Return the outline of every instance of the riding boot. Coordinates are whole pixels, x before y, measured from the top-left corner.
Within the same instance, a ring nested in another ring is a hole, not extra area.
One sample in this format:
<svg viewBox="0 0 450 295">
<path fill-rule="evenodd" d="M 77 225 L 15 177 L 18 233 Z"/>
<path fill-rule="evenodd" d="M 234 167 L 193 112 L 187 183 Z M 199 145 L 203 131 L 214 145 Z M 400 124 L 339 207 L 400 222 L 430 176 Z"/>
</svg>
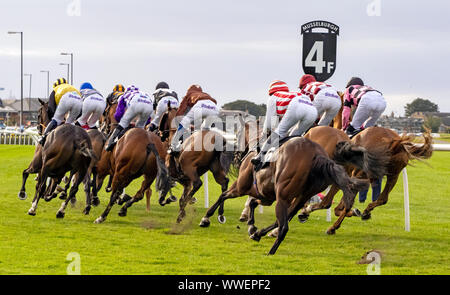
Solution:
<svg viewBox="0 0 450 295">
<path fill-rule="evenodd" d="M 184 140 L 189 134 L 189 132 L 180 124 L 177 130 L 172 139 L 168 152 L 170 154 L 177 154 L 181 151 L 181 147 Z"/>
<path fill-rule="evenodd" d="M 77 126 L 82 127 L 80 123 L 79 124 L 78 119 L 74 124 Z"/>
<path fill-rule="evenodd" d="M 46 138 L 50 132 L 58 126 L 57 122 L 55 120 L 51 120 L 49 124 L 47 126 L 44 132 L 44 134 L 40 140 L 39 139 L 39 144 L 41 144 L 43 146 L 45 144 Z"/>
<path fill-rule="evenodd" d="M 279 139 L 279 135 L 277 133 L 273 132 L 270 137 L 266 140 L 261 148 L 261 150 L 255 157 L 251 159 L 251 162 L 254 166 L 256 171 L 257 171 L 262 168 L 264 157 L 269 149 L 279 142 L 275 139 Z"/>
<path fill-rule="evenodd" d="M 360 132 L 363 131 L 359 129 L 355 129 L 350 123 L 348 127 L 346 130 L 346 134 L 351 138 L 352 138 Z"/>
<path fill-rule="evenodd" d="M 113 148 L 116 142 L 115 141 L 115 140 L 123 130 L 124 128 L 120 125 L 118 125 L 114 130 L 110 137 L 109 138 L 107 144 L 105 148 L 106 151 L 112 151 Z"/>
</svg>

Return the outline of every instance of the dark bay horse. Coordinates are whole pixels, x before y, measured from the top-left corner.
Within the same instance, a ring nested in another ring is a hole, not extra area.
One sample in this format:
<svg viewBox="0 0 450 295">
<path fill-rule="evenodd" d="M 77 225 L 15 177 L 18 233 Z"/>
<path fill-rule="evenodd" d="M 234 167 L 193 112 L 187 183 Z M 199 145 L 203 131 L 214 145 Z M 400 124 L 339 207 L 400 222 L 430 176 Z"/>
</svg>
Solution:
<svg viewBox="0 0 450 295">
<path fill-rule="evenodd" d="M 339 228 L 345 216 L 351 209 L 357 192 L 368 187 L 367 181 L 349 177 L 344 168 L 331 160 L 325 150 L 316 143 L 304 138 L 297 137 L 289 140 L 278 149 L 276 161 L 270 163 L 269 167 L 255 173 L 250 161 L 255 152 L 250 152 L 241 164 L 239 176 L 231 188 L 222 194 L 219 199 L 208 211 L 202 222 L 214 213 L 215 209 L 226 199 L 247 195 L 255 197 L 255 201 L 251 202 L 250 218 L 248 222 L 251 238 L 257 241 L 271 230 L 278 228 L 279 234 L 269 254 L 274 254 L 288 232 L 288 223 L 312 196 L 324 190 L 331 184 L 335 184 L 344 191 L 345 209 L 343 213 L 333 225 L 328 229 L 327 233 L 332 234 Z M 277 201 L 275 209 L 277 220 L 274 224 L 257 232 L 254 223 L 254 209 L 259 204 L 268 206 Z"/>
<path fill-rule="evenodd" d="M 119 216 L 126 216 L 128 208 L 134 203 L 142 199 L 145 193 L 156 178 L 156 188 L 160 193 L 159 202 L 161 206 L 170 202 L 164 199 L 170 188 L 169 174 L 164 164 L 163 158 L 166 152 L 160 139 L 157 135 L 140 128 L 134 128 L 130 130 L 119 140 L 111 153 L 110 164 L 113 170 L 112 189 L 110 201 L 103 213 L 95 221 L 95 223 L 102 223 L 106 218 L 115 202 L 119 200 L 119 196 L 122 194 L 124 189 L 135 179 L 144 174 L 144 179 L 139 190 L 134 197 L 121 201 L 126 202 L 119 212 Z"/>
<path fill-rule="evenodd" d="M 70 190 L 69 196 L 61 206 L 57 213 L 57 218 L 63 218 L 65 214 L 65 209 L 69 201 L 74 198 L 78 190 L 79 185 L 85 176 L 91 163 L 91 160 L 96 158 L 92 149 L 92 145 L 89 137 L 86 131 L 80 127 L 69 124 L 63 124 L 50 133 L 45 144 L 42 148 L 42 166 L 39 172 L 35 196 L 33 200 L 32 206 L 28 212 L 29 215 L 35 215 L 37 206 L 40 198 L 44 197 L 46 190 L 46 184 L 47 176 L 56 180 L 52 182 L 50 192 L 53 192 L 57 184 L 59 184 L 66 173 L 69 172 L 73 175 L 77 173 L 79 176 L 77 180 L 72 186 Z M 90 206 L 90 200 L 87 201 L 86 207 Z"/>
<path fill-rule="evenodd" d="M 168 154 L 166 157 L 166 166 L 168 167 L 171 177 L 181 184 L 184 189 L 179 201 L 180 210 L 177 219 L 177 223 L 180 223 L 186 215 L 185 208 L 188 203 L 192 203 L 195 194 L 203 184 L 199 177 L 207 172 L 211 171 L 215 180 L 221 187 L 222 193 L 227 190 L 229 179 L 227 175 L 233 162 L 235 155 L 234 147 L 229 146 L 226 140 L 220 133 L 209 130 L 197 130 L 183 142 L 180 155 L 176 156 Z M 177 109 L 169 109 L 168 112 L 162 117 L 160 125 L 160 131 L 163 139 L 167 139 L 170 142 L 176 130 L 174 126 L 178 125 L 173 122 L 175 118 Z M 219 214 L 219 222 L 225 222 L 223 215 Z M 223 213 L 223 204 L 219 211 Z"/>
</svg>

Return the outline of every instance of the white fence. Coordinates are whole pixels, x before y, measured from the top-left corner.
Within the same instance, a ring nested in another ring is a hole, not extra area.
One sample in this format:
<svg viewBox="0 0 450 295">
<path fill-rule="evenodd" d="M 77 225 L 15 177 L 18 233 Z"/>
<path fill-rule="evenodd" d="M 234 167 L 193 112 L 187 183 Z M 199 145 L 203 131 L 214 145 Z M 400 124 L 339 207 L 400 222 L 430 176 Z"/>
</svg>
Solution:
<svg viewBox="0 0 450 295">
<path fill-rule="evenodd" d="M 36 128 L 31 128 L 27 129 L 22 132 L 15 130 L 0 130 L 0 144 L 11 145 L 36 145 L 39 136 Z"/>
</svg>

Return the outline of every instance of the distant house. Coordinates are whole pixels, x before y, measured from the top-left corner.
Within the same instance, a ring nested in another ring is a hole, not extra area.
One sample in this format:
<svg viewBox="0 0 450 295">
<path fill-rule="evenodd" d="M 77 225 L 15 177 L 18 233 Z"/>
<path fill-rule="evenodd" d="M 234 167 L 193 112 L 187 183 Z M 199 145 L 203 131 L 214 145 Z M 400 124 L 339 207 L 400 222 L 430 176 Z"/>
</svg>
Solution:
<svg viewBox="0 0 450 295">
<path fill-rule="evenodd" d="M 403 117 L 383 116 L 377 121 L 377 125 L 386 128 L 391 129 L 399 133 L 420 133 L 424 122 L 424 118 Z"/>
<path fill-rule="evenodd" d="M 21 103 L 20 99 L 13 98 L 2 99 L 3 108 L 0 108 L 0 121 L 2 117 L 8 125 L 18 125 L 20 119 Z M 23 119 L 25 124 L 35 124 L 37 121 L 38 111 L 41 105 L 37 98 L 23 98 Z"/>
<path fill-rule="evenodd" d="M 449 133 L 450 131 L 450 113 L 448 112 L 416 112 L 411 115 L 412 118 L 420 118 L 424 120 L 428 117 L 432 116 L 433 117 L 437 117 L 441 119 L 441 124 L 439 128 L 439 132 L 442 133 Z"/>
</svg>

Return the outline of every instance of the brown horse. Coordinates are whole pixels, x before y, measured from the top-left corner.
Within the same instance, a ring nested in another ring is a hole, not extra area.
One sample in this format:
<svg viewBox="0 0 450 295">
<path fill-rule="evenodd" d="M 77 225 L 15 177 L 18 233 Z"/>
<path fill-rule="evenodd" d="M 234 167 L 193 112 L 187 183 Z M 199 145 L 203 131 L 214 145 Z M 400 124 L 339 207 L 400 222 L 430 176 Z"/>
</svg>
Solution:
<svg viewBox="0 0 450 295">
<path fill-rule="evenodd" d="M 25 185 L 29 174 L 34 174 L 39 172 L 42 166 L 42 146 L 39 144 L 37 144 L 33 158 L 28 167 L 23 171 L 22 176 L 22 185 L 20 190 L 18 194 L 19 199 L 24 200 L 27 198 L 26 190 Z M 45 102 L 39 99 L 41 106 L 38 111 L 38 125 L 37 127 L 39 135 L 42 135 L 45 128 L 48 124 L 50 122 L 50 118 L 48 112 L 48 102 Z"/>
<path fill-rule="evenodd" d="M 229 180 L 227 176 L 235 155 L 234 149 L 229 146 L 225 138 L 217 132 L 206 130 L 197 130 L 183 142 L 181 153 L 177 156 L 169 154 L 166 157 L 166 163 L 172 178 L 184 186 L 182 195 L 179 201 L 180 210 L 177 219 L 177 223 L 180 223 L 186 215 L 185 208 L 188 203 L 192 203 L 194 195 L 202 185 L 200 176 L 211 170 L 215 180 L 221 187 L 222 193 L 227 190 Z M 160 129 L 163 138 L 167 138 L 170 143 L 176 130 L 174 126 L 178 125 L 173 121 L 176 117 L 177 109 L 169 109 L 167 113 L 161 118 Z M 219 213 L 219 221 L 223 223 L 226 219 Z M 223 204 L 219 212 L 223 212 Z"/>
<path fill-rule="evenodd" d="M 353 144 L 363 147 L 369 151 L 374 150 L 385 150 L 388 154 L 388 159 L 386 165 L 386 170 L 383 176 L 386 175 L 387 179 L 385 186 L 377 201 L 370 203 L 361 215 L 362 220 L 366 220 L 371 218 L 371 211 L 377 207 L 386 204 L 390 193 L 394 187 L 402 170 L 406 167 L 411 160 L 421 160 L 430 158 L 432 154 L 432 138 L 428 131 L 423 136 L 425 140 L 423 145 L 419 146 L 415 145 L 410 137 L 405 135 L 400 136 L 392 130 L 380 127 L 370 127 L 355 136 L 352 140 Z M 330 207 L 334 197 L 338 190 L 331 190 L 321 203 L 308 208 L 301 215 L 306 219 L 310 212 L 321 209 L 329 208 Z M 366 178 L 367 174 L 361 172 L 361 169 L 353 169 L 352 174 L 360 178 Z M 342 201 L 335 209 L 335 214 L 339 215 L 342 211 L 343 206 Z"/>
<path fill-rule="evenodd" d="M 339 228 L 345 216 L 351 209 L 357 192 L 368 187 L 368 182 L 349 177 L 344 168 L 330 159 L 324 149 L 316 143 L 304 138 L 297 137 L 291 139 L 281 146 L 276 153 L 276 160 L 270 163 L 269 167 L 255 173 L 250 161 L 255 152 L 249 153 L 245 158 L 240 169 L 239 177 L 232 187 L 221 195 L 218 200 L 208 211 L 202 222 L 214 213 L 219 204 L 227 199 L 247 195 L 253 196 L 258 200 L 250 203 L 253 209 L 259 204 L 264 205 L 270 205 L 276 201 L 276 222 L 263 230 L 257 231 L 254 225 L 254 210 L 250 210 L 249 231 L 252 239 L 258 241 L 270 231 L 278 227 L 279 234 L 269 254 L 274 254 L 285 237 L 288 231 L 288 223 L 312 196 L 322 191 L 331 184 L 335 184 L 344 191 L 345 210 L 335 223 L 328 229 L 327 233 L 332 234 Z"/>
<path fill-rule="evenodd" d="M 70 171 L 71 175 L 78 173 L 79 176 L 77 180 L 72 186 L 68 198 L 61 206 L 57 213 L 57 218 L 63 218 L 65 214 L 65 209 L 69 201 L 74 197 L 78 190 L 78 186 L 84 178 L 87 172 L 92 159 L 95 159 L 96 157 L 92 149 L 92 145 L 89 137 L 86 131 L 79 127 L 69 124 L 63 124 L 50 133 L 42 150 L 42 166 L 38 175 L 38 179 L 36 187 L 36 191 L 32 206 L 28 212 L 29 215 L 35 215 L 38 202 L 40 198 L 44 197 L 46 190 L 46 181 L 48 176 L 54 179 L 51 186 L 50 192 L 54 191 L 56 187 L 60 182 L 66 173 Z M 88 200 L 86 206 L 90 206 L 90 200 Z"/>
<path fill-rule="evenodd" d="M 165 205 L 171 201 L 164 199 L 170 188 L 169 174 L 164 164 L 163 158 L 167 154 L 160 139 L 157 135 L 140 128 L 133 128 L 126 133 L 118 142 L 112 152 L 111 162 L 111 166 L 114 170 L 112 184 L 112 191 L 110 201 L 105 210 L 95 221 L 95 223 L 102 223 L 106 218 L 115 202 L 118 200 L 124 189 L 135 179 L 144 174 L 144 180 L 139 191 L 131 198 L 121 201 L 126 202 L 119 212 L 119 216 L 126 216 L 128 207 L 132 206 L 132 204 L 142 199 L 145 193 L 150 187 L 156 177 L 156 189 L 160 192 L 159 205 Z"/>
<path fill-rule="evenodd" d="M 115 113 L 118 105 L 118 104 L 117 100 L 111 104 L 108 104 L 108 105 L 105 110 L 99 121 L 100 127 L 101 125 L 100 130 L 109 136 L 113 130 L 117 127 L 118 123 L 114 116 Z"/>
</svg>

